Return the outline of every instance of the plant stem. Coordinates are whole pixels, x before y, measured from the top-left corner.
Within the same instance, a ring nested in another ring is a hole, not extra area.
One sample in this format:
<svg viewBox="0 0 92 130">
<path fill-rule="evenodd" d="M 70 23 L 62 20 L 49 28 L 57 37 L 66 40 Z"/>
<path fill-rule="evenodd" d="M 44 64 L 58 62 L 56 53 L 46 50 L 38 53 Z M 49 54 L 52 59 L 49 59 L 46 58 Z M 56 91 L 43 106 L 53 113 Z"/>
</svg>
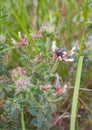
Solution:
<svg viewBox="0 0 92 130">
<path fill-rule="evenodd" d="M 25 130 L 25 126 L 24 119 L 24 114 L 23 107 L 22 105 L 21 117 L 21 122 L 22 130 Z"/>
<path fill-rule="evenodd" d="M 77 68 L 76 77 L 75 83 L 75 87 L 73 95 L 73 100 L 72 104 L 71 117 L 70 126 L 70 130 L 75 130 L 76 117 L 77 111 L 77 110 L 78 96 L 80 84 L 81 75 L 83 60 L 83 56 L 80 56 L 79 59 Z"/>
<path fill-rule="evenodd" d="M 56 70 L 59 64 L 59 61 L 56 61 L 51 71 L 51 73 L 55 73 Z"/>
<path fill-rule="evenodd" d="M 89 107 L 79 96 L 79 101 L 83 104 L 88 111 L 92 114 L 92 109 L 90 108 Z"/>
</svg>

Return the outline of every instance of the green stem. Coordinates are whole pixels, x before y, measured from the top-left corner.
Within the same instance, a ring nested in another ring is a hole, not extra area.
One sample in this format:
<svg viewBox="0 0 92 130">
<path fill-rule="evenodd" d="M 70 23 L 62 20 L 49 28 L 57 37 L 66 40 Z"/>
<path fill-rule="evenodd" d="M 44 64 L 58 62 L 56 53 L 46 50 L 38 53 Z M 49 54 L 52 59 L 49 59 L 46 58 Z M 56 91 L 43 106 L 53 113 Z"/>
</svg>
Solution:
<svg viewBox="0 0 92 130">
<path fill-rule="evenodd" d="M 24 119 L 24 114 L 23 107 L 22 105 L 21 117 L 21 122 L 22 130 L 25 130 L 25 126 Z"/>
<path fill-rule="evenodd" d="M 56 70 L 59 64 L 59 61 L 56 61 L 51 71 L 51 73 L 55 73 Z"/>
<path fill-rule="evenodd" d="M 79 96 L 79 101 L 83 104 L 88 111 L 92 114 L 92 109 L 88 107 L 90 106 L 86 105 L 86 104 Z"/>
<path fill-rule="evenodd" d="M 71 117 L 70 126 L 70 130 L 75 130 L 75 126 L 76 120 L 77 108 L 78 98 L 80 83 L 81 75 L 83 60 L 83 56 L 80 56 L 78 62 L 77 70 L 76 74 L 75 87 L 73 95 L 73 100 L 72 104 Z"/>
</svg>

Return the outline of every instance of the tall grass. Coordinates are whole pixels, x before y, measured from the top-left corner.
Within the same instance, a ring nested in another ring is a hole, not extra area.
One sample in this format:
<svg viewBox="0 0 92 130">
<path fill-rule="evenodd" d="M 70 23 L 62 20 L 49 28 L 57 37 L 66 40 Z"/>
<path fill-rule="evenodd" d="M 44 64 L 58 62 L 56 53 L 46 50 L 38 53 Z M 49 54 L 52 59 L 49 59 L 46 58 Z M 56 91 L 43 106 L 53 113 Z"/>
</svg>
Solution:
<svg viewBox="0 0 92 130">
<path fill-rule="evenodd" d="M 78 62 L 77 70 L 76 75 L 75 86 L 73 96 L 72 106 L 71 115 L 70 128 L 70 130 L 75 130 L 76 129 L 75 126 L 77 113 L 77 109 L 78 99 L 79 90 L 81 77 L 82 69 L 83 60 L 83 56 L 80 56 Z"/>
</svg>

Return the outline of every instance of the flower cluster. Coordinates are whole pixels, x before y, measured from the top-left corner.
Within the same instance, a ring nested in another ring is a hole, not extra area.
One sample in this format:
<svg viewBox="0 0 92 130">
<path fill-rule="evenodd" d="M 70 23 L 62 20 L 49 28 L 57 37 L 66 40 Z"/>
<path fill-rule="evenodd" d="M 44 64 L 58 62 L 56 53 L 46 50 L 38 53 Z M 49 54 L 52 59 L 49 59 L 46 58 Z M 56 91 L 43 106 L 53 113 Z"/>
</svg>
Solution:
<svg viewBox="0 0 92 130">
<path fill-rule="evenodd" d="M 47 23 L 46 24 L 42 24 L 42 25 L 39 30 L 40 31 L 36 31 L 29 35 L 33 36 L 31 37 L 34 38 L 41 38 L 42 37 L 42 33 L 45 32 L 48 34 L 52 34 L 50 33 L 54 32 L 54 26 L 51 25 Z"/>
<path fill-rule="evenodd" d="M 70 57 L 73 56 L 75 52 L 76 48 L 75 46 L 69 51 L 63 46 L 59 48 L 57 48 L 56 43 L 56 41 L 54 41 L 53 40 L 52 45 L 53 58 L 54 60 L 58 60 L 62 61 L 60 60 L 67 62 L 73 62 L 74 60 L 74 59 Z"/>
<path fill-rule="evenodd" d="M 28 87 L 30 83 L 28 77 L 25 76 L 26 72 L 24 68 L 22 67 L 18 67 L 14 69 L 13 70 L 11 74 L 12 79 L 14 82 L 16 86 L 16 89 L 14 90 L 18 91 L 27 90 Z"/>
<path fill-rule="evenodd" d="M 18 32 L 19 40 L 20 41 L 17 41 L 13 38 L 11 38 L 11 43 L 12 41 L 13 45 L 18 46 L 23 46 L 28 45 L 28 39 L 26 35 L 22 36 L 20 32 Z"/>
<path fill-rule="evenodd" d="M 15 81 L 16 87 L 16 89 L 14 90 L 18 91 L 27 90 L 30 83 L 28 78 L 26 77 L 20 77 L 19 79 Z"/>
<path fill-rule="evenodd" d="M 48 23 L 44 24 L 43 24 L 40 29 L 41 32 L 47 32 L 49 34 L 53 32 L 54 32 L 54 26 L 53 26 Z"/>
<path fill-rule="evenodd" d="M 23 67 L 19 67 L 18 65 L 18 67 L 12 70 L 11 75 L 13 81 L 14 81 L 18 78 L 24 75 L 25 73 L 26 75 L 26 72 L 24 68 Z"/>
<path fill-rule="evenodd" d="M 32 35 L 32 38 L 41 38 L 42 36 L 41 31 L 34 31 L 36 32 L 32 33 L 31 37 Z"/>
<path fill-rule="evenodd" d="M 56 73 L 56 77 L 55 86 L 56 92 L 52 94 L 54 96 L 58 94 L 62 94 L 66 93 L 67 89 L 67 85 L 66 84 L 62 87 L 64 88 L 61 88 L 60 79 L 59 75 L 57 74 Z M 40 89 L 44 91 L 46 91 L 50 89 L 51 88 L 52 88 L 51 84 L 47 84 L 49 85 L 44 85 L 40 86 Z"/>
</svg>

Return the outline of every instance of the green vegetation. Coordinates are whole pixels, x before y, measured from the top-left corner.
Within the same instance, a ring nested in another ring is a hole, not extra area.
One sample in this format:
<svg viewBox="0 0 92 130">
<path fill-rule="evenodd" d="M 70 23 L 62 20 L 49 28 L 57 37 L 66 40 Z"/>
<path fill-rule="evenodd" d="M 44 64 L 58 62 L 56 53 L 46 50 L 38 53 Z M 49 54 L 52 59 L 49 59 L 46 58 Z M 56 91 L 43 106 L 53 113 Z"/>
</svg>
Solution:
<svg viewBox="0 0 92 130">
<path fill-rule="evenodd" d="M 90 0 L 28 0 L 1 0 L 0 3 L 0 69 L 0 130 L 66 130 L 92 130 L 92 68 L 92 7 L 92 1 Z"/>
</svg>

